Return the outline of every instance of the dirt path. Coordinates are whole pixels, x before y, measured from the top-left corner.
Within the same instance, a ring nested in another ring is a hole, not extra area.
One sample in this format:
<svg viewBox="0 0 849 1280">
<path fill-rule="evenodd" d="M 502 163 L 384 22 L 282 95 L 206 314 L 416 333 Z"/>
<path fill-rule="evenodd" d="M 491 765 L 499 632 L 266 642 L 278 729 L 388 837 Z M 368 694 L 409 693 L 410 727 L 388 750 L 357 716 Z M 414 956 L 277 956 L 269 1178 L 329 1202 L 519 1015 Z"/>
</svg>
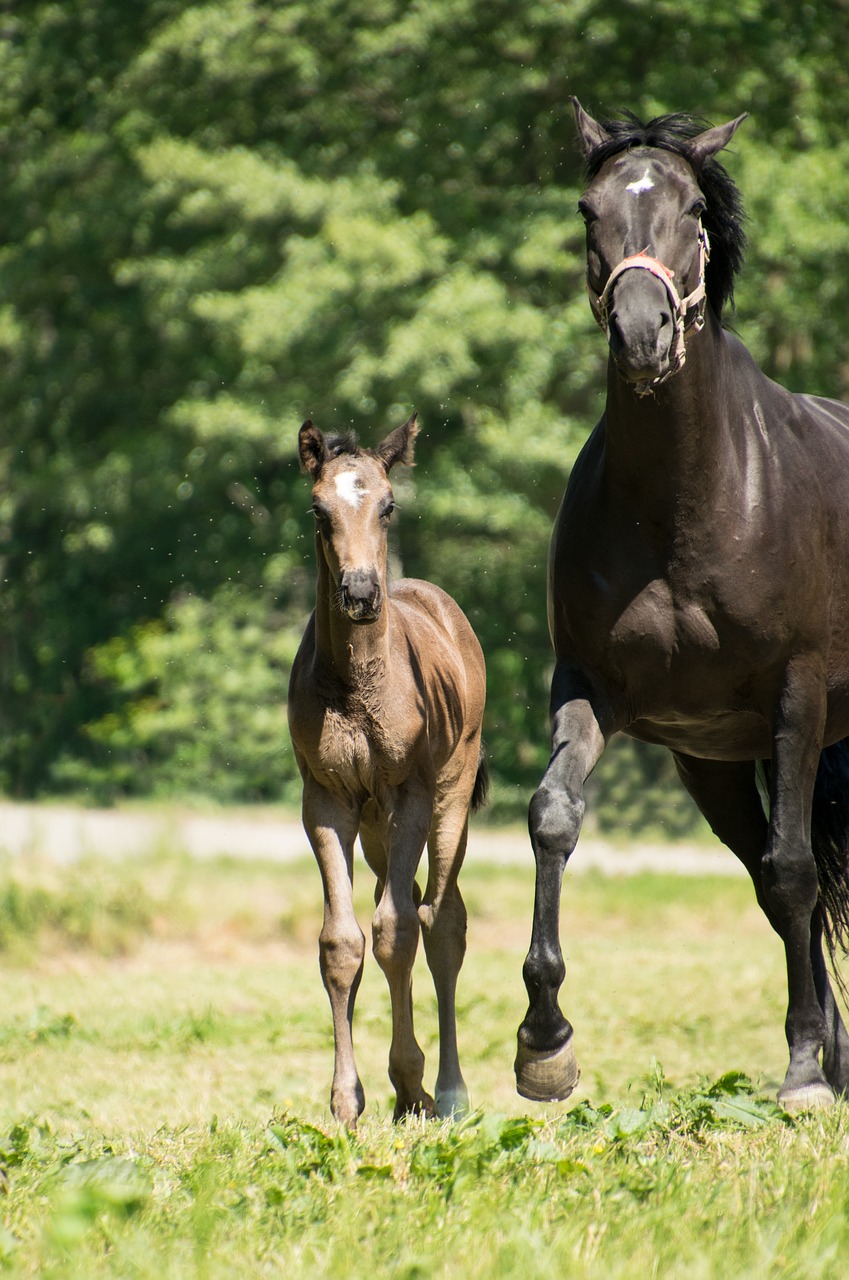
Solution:
<svg viewBox="0 0 849 1280">
<path fill-rule="evenodd" d="M 260 808 L 204 814 L 169 808 L 144 810 L 126 809 L 100 810 L 52 804 L 39 805 L 0 803 L 0 849 L 11 856 L 39 855 L 57 863 L 67 863 L 88 855 L 122 858 L 149 853 L 159 849 L 180 849 L 194 857 L 230 856 L 285 861 L 309 856 L 309 846 L 300 823 L 280 815 L 279 811 Z M 735 858 L 720 846 L 643 844 L 617 845 L 589 837 L 581 840 L 569 868 L 577 873 L 595 868 L 612 875 L 659 871 L 693 875 L 744 875 Z M 530 873 L 534 863 L 528 837 L 522 830 L 491 830 L 480 826 L 470 833 L 468 864 L 526 864 Z"/>
</svg>

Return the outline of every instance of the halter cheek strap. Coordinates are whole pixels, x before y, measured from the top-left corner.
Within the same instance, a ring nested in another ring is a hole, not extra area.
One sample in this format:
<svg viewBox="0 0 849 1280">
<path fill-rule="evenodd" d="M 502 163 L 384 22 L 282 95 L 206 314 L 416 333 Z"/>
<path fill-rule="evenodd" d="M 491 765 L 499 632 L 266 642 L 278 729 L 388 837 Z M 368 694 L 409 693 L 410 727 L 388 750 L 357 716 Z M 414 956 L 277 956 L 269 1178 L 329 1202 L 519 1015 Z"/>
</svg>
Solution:
<svg viewBox="0 0 849 1280">
<path fill-rule="evenodd" d="M 608 339 L 610 335 L 609 312 L 612 293 L 617 280 L 627 271 L 633 269 L 647 270 L 663 283 L 670 300 L 674 329 L 674 345 L 669 369 L 663 374 L 638 386 L 638 394 L 647 394 L 655 387 L 670 378 L 682 368 L 686 359 L 685 333 L 691 330 L 698 332 L 703 328 L 706 297 L 705 269 L 710 256 L 710 245 L 707 231 L 699 224 L 699 269 L 697 286 L 682 300 L 673 282 L 674 272 L 658 260 L 648 255 L 646 251 L 624 258 L 612 271 L 601 294 L 597 295 L 588 283 L 587 288 L 593 314 Z M 690 311 L 696 311 L 688 321 Z"/>
</svg>

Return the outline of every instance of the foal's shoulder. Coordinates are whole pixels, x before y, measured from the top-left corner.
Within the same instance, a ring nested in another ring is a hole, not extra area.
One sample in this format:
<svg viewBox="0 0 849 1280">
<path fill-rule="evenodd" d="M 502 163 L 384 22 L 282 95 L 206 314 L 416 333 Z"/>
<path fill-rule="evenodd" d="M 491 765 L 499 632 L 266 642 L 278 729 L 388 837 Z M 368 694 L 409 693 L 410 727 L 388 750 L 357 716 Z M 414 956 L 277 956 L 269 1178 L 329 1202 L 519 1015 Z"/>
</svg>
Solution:
<svg viewBox="0 0 849 1280">
<path fill-rule="evenodd" d="M 456 634 L 458 630 L 471 632 L 471 627 L 461 608 L 450 595 L 434 583 L 424 580 L 403 577 L 390 584 L 390 598 L 409 619 L 412 625 L 424 617 L 441 629 Z"/>
<path fill-rule="evenodd" d="M 450 595 L 437 585 L 429 581 L 411 578 L 402 578 L 390 582 L 389 593 L 391 600 L 400 606 L 438 616 L 446 609 L 450 612 L 459 611 L 459 607 Z"/>
</svg>

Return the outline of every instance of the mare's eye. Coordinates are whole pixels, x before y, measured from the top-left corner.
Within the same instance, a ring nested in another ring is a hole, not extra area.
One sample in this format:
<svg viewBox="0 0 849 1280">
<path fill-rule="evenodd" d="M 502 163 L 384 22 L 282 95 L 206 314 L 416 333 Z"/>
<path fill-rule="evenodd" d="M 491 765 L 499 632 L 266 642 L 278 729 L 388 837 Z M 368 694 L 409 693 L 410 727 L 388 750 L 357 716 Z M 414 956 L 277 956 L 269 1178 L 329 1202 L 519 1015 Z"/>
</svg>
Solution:
<svg viewBox="0 0 849 1280">
<path fill-rule="evenodd" d="M 586 201 L 582 199 L 578 203 L 578 212 L 587 224 L 589 224 L 597 219 L 597 215 Z"/>
<path fill-rule="evenodd" d="M 688 212 L 692 217 L 701 217 L 706 211 L 706 203 L 703 198 L 698 198 L 691 206 Z"/>
</svg>

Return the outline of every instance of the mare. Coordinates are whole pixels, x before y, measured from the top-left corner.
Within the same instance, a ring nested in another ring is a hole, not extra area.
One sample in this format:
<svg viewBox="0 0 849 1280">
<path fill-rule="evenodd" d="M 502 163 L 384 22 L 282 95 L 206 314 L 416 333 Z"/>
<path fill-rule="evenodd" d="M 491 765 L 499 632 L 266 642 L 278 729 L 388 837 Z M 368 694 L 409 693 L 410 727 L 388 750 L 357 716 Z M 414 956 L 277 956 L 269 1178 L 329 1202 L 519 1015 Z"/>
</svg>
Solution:
<svg viewBox="0 0 849 1280">
<path fill-rule="evenodd" d="M 292 671 L 288 706 L 290 731 L 303 782 L 303 820 L 324 884 L 324 919 L 319 941 L 321 971 L 332 1009 L 335 1055 L 330 1107 L 336 1119 L 353 1129 L 366 1102 L 354 1060 L 352 1025 L 355 999 L 363 968 L 365 943 L 352 906 L 353 851 L 358 832 L 366 861 L 376 876 L 373 952 L 388 981 L 393 1019 L 388 1073 L 396 1092 L 395 1119 L 412 1112 L 449 1117 L 468 1108 L 468 1095 L 457 1057 L 455 987 L 465 951 L 466 911 L 457 882 L 466 847 L 469 809 L 483 803 L 487 774 L 480 744 L 485 695 L 485 659 L 471 626 L 453 599 L 432 583 L 411 579 L 387 582 L 387 538 L 394 502 L 388 474 L 394 463 L 412 465 L 417 424 L 415 415 L 373 449 L 360 448 L 352 435 L 327 438 L 308 420 L 299 431 L 299 458 L 311 481 L 318 572 L 316 608 L 306 628 Z M 424 1056 L 414 1035 L 411 976 L 421 928 L 438 1001 L 439 1063 L 434 1098 L 423 1090 Z M 428 873 L 423 897 L 415 878 L 425 843 L 428 848 Z"/>
<path fill-rule="evenodd" d="M 822 947 L 846 949 L 849 902 L 847 859 L 849 818 L 849 406 L 788 391 L 770 380 L 720 321 L 743 254 L 742 207 L 736 186 L 715 158 L 746 116 L 717 127 L 680 115 L 598 122 L 573 101 L 588 183 L 578 206 L 586 225 L 587 282 L 592 308 L 609 344 L 606 408 L 576 462 L 556 520 L 549 561 L 549 621 L 556 656 L 551 695 L 552 756 L 528 812 L 537 876 L 531 944 L 523 971 L 530 1004 L 519 1030 L 516 1069 L 518 1092 L 535 1100 L 566 1097 L 579 1077 L 570 1025 L 558 1006 L 558 993 L 565 975 L 558 933 L 563 870 L 577 840 L 584 813 L 584 784 L 610 737 L 618 732 L 671 749 L 680 778 L 717 835 L 745 865 L 765 915 L 785 947 L 788 988 L 786 1031 L 790 1061 L 777 1098 L 787 1110 L 828 1106 L 849 1087 L 849 1040 L 832 992 Z"/>
</svg>

